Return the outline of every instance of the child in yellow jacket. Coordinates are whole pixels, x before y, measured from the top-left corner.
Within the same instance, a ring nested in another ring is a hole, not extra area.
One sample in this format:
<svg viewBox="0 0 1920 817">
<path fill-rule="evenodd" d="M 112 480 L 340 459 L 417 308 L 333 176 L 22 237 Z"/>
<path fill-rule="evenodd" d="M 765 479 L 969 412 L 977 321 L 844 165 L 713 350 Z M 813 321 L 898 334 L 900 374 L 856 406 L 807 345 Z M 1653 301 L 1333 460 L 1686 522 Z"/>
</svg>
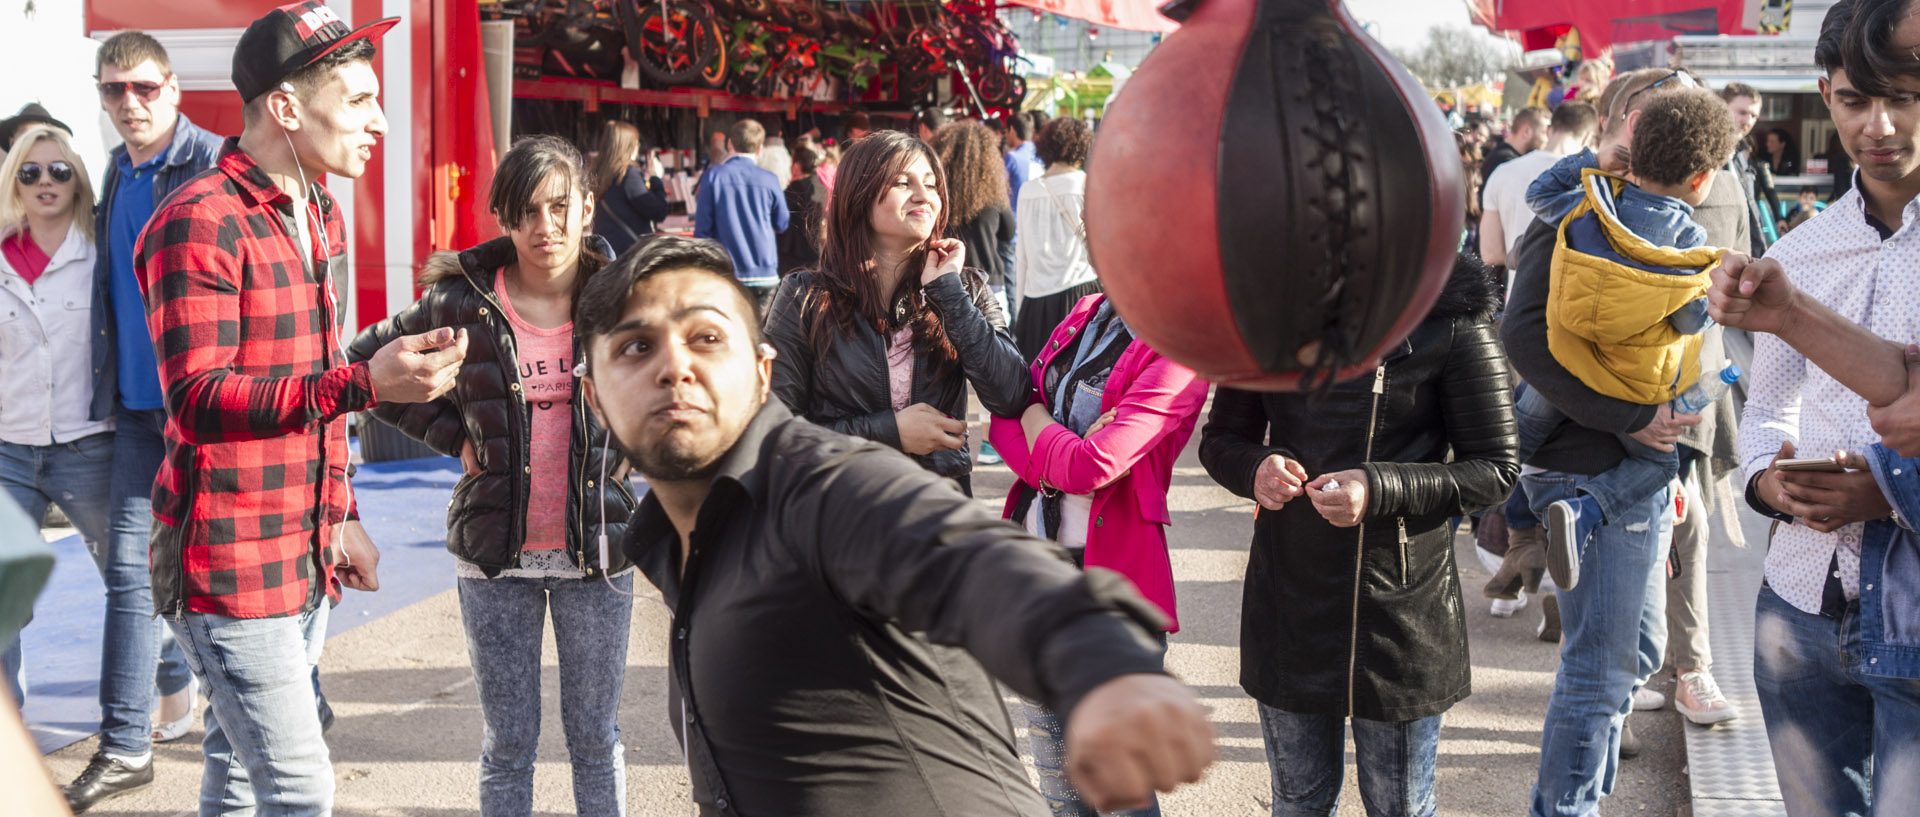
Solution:
<svg viewBox="0 0 1920 817">
<path fill-rule="evenodd" d="M 1718 169 L 1728 162 L 1738 138 L 1729 112 L 1718 96 L 1702 88 L 1661 89 L 1640 110 L 1634 133 L 1631 160 L 1633 183 L 1601 172 L 1592 150 L 1562 160 L 1530 186 L 1527 200 L 1539 217 L 1559 226 L 1548 303 L 1549 346 L 1557 361 L 1598 393 L 1630 402 L 1656 404 L 1670 400 L 1699 378 L 1700 333 L 1712 324 L 1706 309 L 1707 272 L 1716 262 L 1721 250 L 1706 247 L 1706 231 L 1692 219 L 1692 209 L 1707 197 Z M 1556 584 L 1566 590 L 1578 582 L 1579 550 L 1603 522 L 1668 484 L 1678 472 L 1678 451 L 1661 452 L 1620 434 L 1628 459 L 1582 486 L 1577 497 L 1557 502 L 1548 511 L 1548 567 Z M 1536 392 L 1524 390 L 1516 402 L 1523 462 L 1567 417 Z"/>
</svg>

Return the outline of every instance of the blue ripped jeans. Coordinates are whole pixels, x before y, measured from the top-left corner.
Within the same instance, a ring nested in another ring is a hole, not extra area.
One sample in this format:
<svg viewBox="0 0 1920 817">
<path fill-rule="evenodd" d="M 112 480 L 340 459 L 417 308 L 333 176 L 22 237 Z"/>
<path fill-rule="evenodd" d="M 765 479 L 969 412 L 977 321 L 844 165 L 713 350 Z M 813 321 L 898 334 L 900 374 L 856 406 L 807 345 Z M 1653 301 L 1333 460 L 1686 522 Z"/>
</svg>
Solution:
<svg viewBox="0 0 1920 817">
<path fill-rule="evenodd" d="M 533 777 L 541 719 L 542 642 L 546 611 L 552 610 L 558 657 L 561 716 L 571 763 L 576 814 L 582 817 L 615 817 L 626 813 L 624 752 L 617 718 L 626 667 L 634 572 L 608 580 L 603 579 L 498 577 L 493 579 L 459 578 L 457 584 L 468 649 L 479 692 L 484 723 L 480 781 L 480 813 L 485 817 L 523 817 L 532 813 Z"/>
<path fill-rule="evenodd" d="M 1543 728 L 1539 771 L 1530 809 L 1531 817 L 1594 817 L 1600 800 L 1612 792 L 1618 773 L 1620 736 L 1634 689 L 1644 684 L 1661 664 L 1666 639 L 1664 569 L 1671 522 L 1671 496 L 1664 488 L 1608 519 L 1578 552 L 1582 579 L 1576 589 L 1557 592 L 1563 633 L 1561 659 Z M 1556 472 L 1522 475 L 1522 485 L 1534 511 L 1542 517 L 1553 502 L 1577 496 L 1588 477 Z"/>
</svg>

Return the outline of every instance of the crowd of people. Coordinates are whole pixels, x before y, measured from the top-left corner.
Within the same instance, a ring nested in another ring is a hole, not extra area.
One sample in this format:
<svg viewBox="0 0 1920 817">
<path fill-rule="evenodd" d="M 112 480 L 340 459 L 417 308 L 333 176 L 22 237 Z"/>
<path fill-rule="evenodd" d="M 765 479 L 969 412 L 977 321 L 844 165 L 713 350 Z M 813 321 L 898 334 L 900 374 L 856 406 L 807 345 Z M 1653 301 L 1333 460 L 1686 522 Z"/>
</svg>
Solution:
<svg viewBox="0 0 1920 817">
<path fill-rule="evenodd" d="M 715 135 L 689 238 L 659 232 L 670 211 L 657 158 L 628 123 L 608 122 L 590 153 L 557 136 L 523 137 L 502 154 L 486 202 L 502 236 L 423 261 L 418 301 L 355 335 L 334 287 L 348 226 L 320 178 L 359 176 L 386 129 L 372 59 L 391 18 L 351 29 L 314 0 L 270 11 L 243 34 L 233 60 L 245 129 L 225 141 L 188 122 L 165 48 L 139 31 L 117 34 L 99 50 L 100 103 L 125 142 L 103 161 L 99 201 L 66 125 L 33 110 L 0 124 L 1 486 L 35 518 L 57 503 L 86 540 L 107 589 L 98 750 L 64 793 L 76 813 L 152 783 L 152 743 L 182 738 L 205 697 L 200 814 L 326 815 L 334 807 L 327 706 L 317 671 L 329 611 L 345 590 L 377 591 L 379 550 L 353 504 L 347 417 L 363 411 L 462 463 L 446 533 L 482 719 L 478 812 L 529 815 L 540 725 L 542 629 L 551 613 L 576 812 L 627 812 L 619 713 L 637 571 L 672 609 L 666 702 L 701 814 L 768 814 L 1160 814 L 1153 793 L 1198 780 L 1215 753 L 1205 710 L 1163 661 L 1180 619 L 1166 531 L 1174 462 L 1198 430 L 1200 461 L 1216 484 L 1255 503 L 1240 636 L 1241 686 L 1256 701 L 1276 815 L 1335 813 L 1348 728 L 1368 815 L 1433 815 L 1443 714 L 1472 690 L 1463 589 L 1452 540 L 1470 517 L 1493 616 L 1539 606 L 1538 636 L 1560 647 L 1529 814 L 1594 816 L 1636 748 L 1627 714 L 1667 704 L 1648 681 L 1671 668 L 1674 707 L 1699 725 L 1744 717 L 1719 690 L 1707 639 L 1705 550 L 1714 533 L 1741 545 L 1736 502 L 1776 519 L 1757 605 L 1755 680 L 1788 814 L 1896 814 L 1920 800 L 1920 646 L 1908 625 L 1920 611 L 1920 468 L 1919 303 L 1905 225 L 1920 216 L 1920 71 L 1898 57 L 1920 34 L 1909 0 L 1844 0 L 1828 12 L 1815 50 L 1839 139 L 1859 169 L 1847 193 L 1782 214 L 1770 179 L 1792 153 L 1782 139 L 1750 146 L 1761 94 L 1738 83 L 1713 91 L 1682 69 L 1582 73 L 1579 93 L 1518 111 L 1469 172 L 1472 221 L 1436 305 L 1372 374 L 1307 395 L 1215 388 L 1139 339 L 1102 291 L 1082 220 L 1093 131 L 1083 120 L 1022 114 L 994 125 L 926 110 L 902 133 L 851 116 L 839 142 L 804 136 L 790 150 L 750 117 Z M 998 517 L 971 497 L 974 466 L 1004 461 L 1017 480 Z M 1000 686 L 1023 699 L 1037 790 L 1021 760 Z M 17 640 L 1 656 L 14 702 L 32 693 Z M 992 416 L 977 438 L 968 395 Z"/>
</svg>

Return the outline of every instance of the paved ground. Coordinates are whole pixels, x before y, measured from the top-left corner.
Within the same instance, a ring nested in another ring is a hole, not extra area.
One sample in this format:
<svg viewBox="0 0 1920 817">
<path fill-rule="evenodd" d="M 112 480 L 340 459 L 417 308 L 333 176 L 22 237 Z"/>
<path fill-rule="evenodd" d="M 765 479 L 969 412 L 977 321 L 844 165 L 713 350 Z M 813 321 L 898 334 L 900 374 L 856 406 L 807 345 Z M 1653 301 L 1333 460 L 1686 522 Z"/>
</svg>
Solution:
<svg viewBox="0 0 1920 817">
<path fill-rule="evenodd" d="M 475 814 L 480 719 L 453 593 L 443 592 L 331 638 L 321 667 L 326 690 L 340 719 L 330 736 L 338 779 L 337 814 L 430 817 Z M 1184 630 L 1172 640 L 1169 667 L 1198 690 L 1210 708 L 1220 737 L 1220 761 L 1205 780 L 1163 800 L 1168 815 L 1259 815 L 1269 808 L 1268 778 L 1253 703 L 1237 686 L 1238 613 L 1252 506 L 1211 484 L 1189 449 L 1176 471 L 1171 536 Z M 1557 661 L 1557 649 L 1534 638 L 1537 606 L 1512 619 L 1492 619 L 1483 600 L 1468 599 L 1474 694 L 1446 715 L 1437 781 L 1440 814 L 1465 817 L 1523 814 L 1534 775 L 1540 726 Z M 628 678 L 621 718 L 628 754 L 630 815 L 676 815 L 689 813 L 685 775 L 666 723 L 663 700 L 666 609 L 654 599 L 636 602 Z M 1606 812 L 1615 815 L 1691 816 L 1679 717 L 1669 711 L 1636 715 L 1633 723 L 1647 743 L 1647 754 L 1628 762 Z M 199 776 L 198 729 L 181 742 L 157 748 L 157 785 L 98 808 L 92 814 L 170 817 L 192 813 Z M 536 812 L 542 815 L 572 814 L 549 636 L 542 755 L 536 774 Z M 94 746 L 90 738 L 46 757 L 57 781 L 77 775 Z M 1004 468 L 990 468 L 976 476 L 977 489 L 996 508 L 1012 478 Z M 1463 534 L 1459 552 L 1464 585 L 1476 589 L 1486 578 Z M 1362 815 L 1350 769 L 1341 815 Z"/>
</svg>

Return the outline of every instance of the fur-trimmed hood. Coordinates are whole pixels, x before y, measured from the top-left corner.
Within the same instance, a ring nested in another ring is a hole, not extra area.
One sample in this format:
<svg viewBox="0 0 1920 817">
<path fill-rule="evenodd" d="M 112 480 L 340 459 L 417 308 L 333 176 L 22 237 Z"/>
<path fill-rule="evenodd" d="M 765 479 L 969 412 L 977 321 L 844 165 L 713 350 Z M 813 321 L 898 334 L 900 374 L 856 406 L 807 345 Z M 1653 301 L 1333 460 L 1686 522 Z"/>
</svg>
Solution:
<svg viewBox="0 0 1920 817">
<path fill-rule="evenodd" d="M 431 254 L 423 265 L 417 279 L 418 287 L 425 289 L 439 282 L 465 276 L 478 286 L 491 290 L 492 272 L 514 261 L 516 252 L 510 238 L 503 236 L 482 243 L 463 251 L 441 251 Z"/>
<path fill-rule="evenodd" d="M 1501 311 L 1502 305 L 1496 273 L 1477 258 L 1461 252 L 1456 257 L 1450 277 L 1428 315 L 1434 318 L 1466 318 L 1474 320 L 1490 320 Z"/>
</svg>

